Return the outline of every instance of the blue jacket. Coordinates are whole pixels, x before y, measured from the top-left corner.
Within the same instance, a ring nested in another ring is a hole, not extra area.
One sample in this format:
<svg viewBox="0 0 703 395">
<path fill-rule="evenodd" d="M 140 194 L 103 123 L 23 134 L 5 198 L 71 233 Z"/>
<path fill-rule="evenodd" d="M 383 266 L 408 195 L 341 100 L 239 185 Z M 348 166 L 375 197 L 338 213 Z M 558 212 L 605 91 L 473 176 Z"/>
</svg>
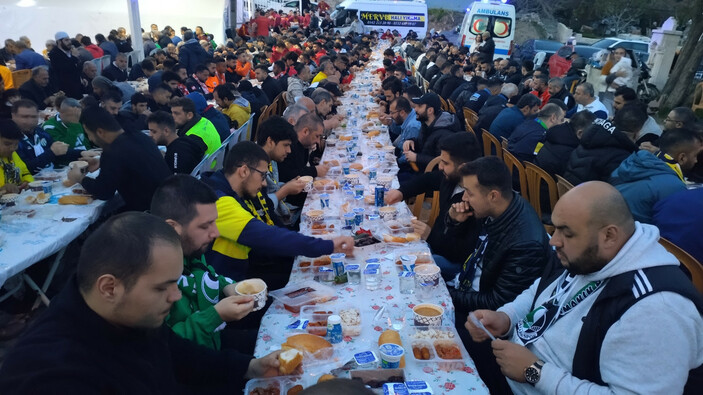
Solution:
<svg viewBox="0 0 703 395">
<path fill-rule="evenodd" d="M 405 140 L 412 139 L 416 139 L 420 136 L 421 124 L 417 119 L 415 110 L 413 109 L 403 123 L 398 127 L 400 131 L 399 135 L 392 144 L 396 147 L 396 152 L 399 156 L 398 163 L 407 163 L 407 160 L 402 152 L 402 147 Z M 394 121 L 392 124 L 396 125 Z"/>
<path fill-rule="evenodd" d="M 50 148 L 55 140 L 45 131 L 41 127 L 37 126 L 34 130 L 34 134 L 30 137 L 26 135 L 19 143 L 17 151 L 18 154 L 29 170 L 31 174 L 35 174 L 44 168 L 49 167 L 60 158 L 62 164 L 66 164 L 70 161 L 79 159 L 81 150 L 69 149 L 65 155 L 60 156 L 56 156 Z M 37 155 L 39 149 L 43 152 Z M 35 145 L 41 148 L 35 149 Z"/>
<path fill-rule="evenodd" d="M 635 220 L 649 224 L 653 223 L 653 208 L 657 202 L 677 192 L 686 190 L 685 184 L 678 176 L 665 162 L 646 150 L 641 150 L 630 155 L 612 172 L 610 183 L 618 189 L 626 200 Z"/>
<path fill-rule="evenodd" d="M 518 160 L 533 162 L 535 149 L 538 143 L 545 141 L 546 133 L 546 129 L 539 119 L 529 119 L 517 126 L 509 138 L 508 149 Z"/>
<path fill-rule="evenodd" d="M 334 248 L 332 241 L 305 236 L 285 228 L 267 224 L 254 216 L 243 199 L 234 192 L 221 170 L 203 179 L 216 191 L 219 198 L 217 202 L 218 218 L 216 222 L 220 235 L 214 242 L 213 249 L 206 254 L 206 260 L 220 275 L 224 275 L 237 281 L 244 280 L 248 271 L 249 259 L 249 252 L 253 250 L 279 256 L 293 256 L 302 255 L 310 257 L 316 257 L 332 253 Z"/>
<path fill-rule="evenodd" d="M 675 193 L 659 201 L 654 205 L 653 214 L 653 224 L 659 228 L 661 236 L 667 239 L 683 249 L 690 254 L 700 262 L 703 262 L 703 232 L 700 231 L 703 220 L 703 188 L 691 190 L 686 190 Z"/>
<path fill-rule="evenodd" d="M 196 39 L 190 39 L 179 49 L 179 63 L 183 64 L 187 69 L 188 75 L 192 75 L 195 71 L 195 67 L 200 64 L 204 64 L 205 61 L 213 57 L 205 51 Z"/>
<path fill-rule="evenodd" d="M 31 69 L 38 66 L 46 66 L 47 62 L 42 55 L 37 53 L 30 49 L 25 49 L 19 54 L 15 55 L 16 66 L 16 70 Z"/>
<path fill-rule="evenodd" d="M 521 111 L 515 106 L 508 108 L 501 111 L 491 125 L 490 124 L 489 132 L 493 135 L 500 141 L 501 137 L 510 138 L 513 131 L 518 125 L 525 121 L 525 118 Z"/>
<path fill-rule="evenodd" d="M 203 95 L 196 92 L 188 94 L 186 97 L 191 99 L 195 103 L 196 110 L 199 114 L 209 120 L 214 126 L 223 142 L 231 135 L 229 119 L 221 112 L 214 108 L 214 106 L 208 104 Z"/>
</svg>

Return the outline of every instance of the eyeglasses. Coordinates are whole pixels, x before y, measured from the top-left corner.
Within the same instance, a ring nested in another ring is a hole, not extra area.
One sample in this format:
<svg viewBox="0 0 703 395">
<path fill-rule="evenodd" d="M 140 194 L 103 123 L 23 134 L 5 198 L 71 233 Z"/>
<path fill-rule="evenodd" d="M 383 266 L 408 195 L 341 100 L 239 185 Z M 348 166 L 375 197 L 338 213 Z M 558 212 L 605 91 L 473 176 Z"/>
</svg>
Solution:
<svg viewBox="0 0 703 395">
<path fill-rule="evenodd" d="M 666 117 L 665 120 L 665 122 L 669 122 L 674 123 L 680 122 L 680 121 Z"/>
<path fill-rule="evenodd" d="M 270 172 L 268 171 L 262 171 L 255 168 L 247 165 L 247 166 L 249 169 L 258 173 L 262 176 L 263 179 L 266 179 L 270 174 Z"/>
</svg>

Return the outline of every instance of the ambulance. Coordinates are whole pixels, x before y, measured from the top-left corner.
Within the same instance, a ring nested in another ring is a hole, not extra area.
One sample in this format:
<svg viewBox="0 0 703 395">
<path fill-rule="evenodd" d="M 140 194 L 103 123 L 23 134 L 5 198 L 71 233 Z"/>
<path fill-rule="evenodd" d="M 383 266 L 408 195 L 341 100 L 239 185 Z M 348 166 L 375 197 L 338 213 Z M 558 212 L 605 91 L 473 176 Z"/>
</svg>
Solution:
<svg viewBox="0 0 703 395">
<path fill-rule="evenodd" d="M 474 42 L 476 36 L 487 31 L 490 33 L 495 43 L 495 47 L 494 58 L 505 58 L 510 56 L 514 44 L 515 22 L 515 9 L 513 5 L 507 3 L 508 0 L 483 0 L 473 2 L 469 8 L 468 8 L 460 28 L 460 45 L 470 47 Z"/>
</svg>

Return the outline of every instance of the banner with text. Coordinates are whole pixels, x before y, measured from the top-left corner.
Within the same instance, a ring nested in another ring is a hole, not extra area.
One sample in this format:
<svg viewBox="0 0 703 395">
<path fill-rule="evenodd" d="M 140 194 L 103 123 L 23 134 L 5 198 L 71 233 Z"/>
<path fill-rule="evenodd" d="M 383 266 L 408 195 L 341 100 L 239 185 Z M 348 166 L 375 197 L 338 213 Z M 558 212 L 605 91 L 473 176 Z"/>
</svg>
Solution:
<svg viewBox="0 0 703 395">
<path fill-rule="evenodd" d="M 360 11 L 360 20 L 367 26 L 386 26 L 409 27 L 425 27 L 425 14 L 415 13 L 383 12 L 368 11 Z"/>
</svg>

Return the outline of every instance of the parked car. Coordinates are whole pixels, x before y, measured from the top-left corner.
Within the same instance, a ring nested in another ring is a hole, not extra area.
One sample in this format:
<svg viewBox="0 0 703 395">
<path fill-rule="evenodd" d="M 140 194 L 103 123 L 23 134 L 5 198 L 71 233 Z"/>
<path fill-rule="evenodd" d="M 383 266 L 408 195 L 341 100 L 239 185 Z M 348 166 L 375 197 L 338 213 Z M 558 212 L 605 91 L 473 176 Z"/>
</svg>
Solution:
<svg viewBox="0 0 703 395">
<path fill-rule="evenodd" d="M 609 50 L 614 48 L 617 46 L 621 46 L 628 50 L 633 51 L 637 57 L 639 62 L 646 62 L 649 55 L 649 43 L 645 41 L 639 40 L 624 39 L 615 37 L 610 37 L 599 40 L 590 46 L 599 50 Z"/>
<path fill-rule="evenodd" d="M 526 60 L 532 61 L 538 52 L 545 52 L 546 54 L 545 60 L 543 64 L 546 64 L 550 56 L 555 53 L 560 48 L 564 46 L 564 44 L 556 41 L 531 39 L 519 45 L 516 45 L 514 49 L 511 57 L 516 60 L 522 62 Z"/>
</svg>

